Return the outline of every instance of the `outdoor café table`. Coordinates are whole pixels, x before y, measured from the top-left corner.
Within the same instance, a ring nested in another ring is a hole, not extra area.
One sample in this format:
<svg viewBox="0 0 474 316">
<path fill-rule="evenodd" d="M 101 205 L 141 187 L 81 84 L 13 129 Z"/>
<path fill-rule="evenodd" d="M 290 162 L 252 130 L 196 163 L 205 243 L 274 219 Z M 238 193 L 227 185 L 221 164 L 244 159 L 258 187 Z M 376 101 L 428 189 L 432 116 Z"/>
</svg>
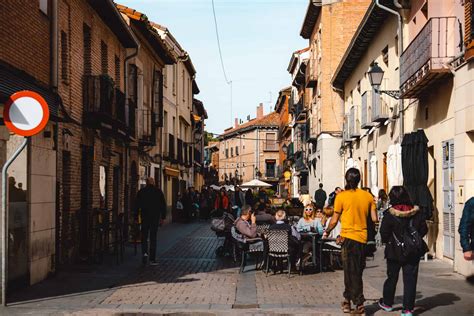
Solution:
<svg viewBox="0 0 474 316">
<path fill-rule="evenodd" d="M 316 252 L 316 244 L 319 236 L 321 236 L 318 233 L 314 232 L 300 232 L 301 238 L 302 239 L 307 239 L 311 238 L 312 244 L 312 262 L 314 267 L 316 267 L 317 266 L 316 261 L 317 261 Z"/>
<path fill-rule="evenodd" d="M 336 242 L 336 239 L 332 238 L 320 238 L 318 241 L 319 245 L 320 257 L 320 272 L 324 271 L 323 270 L 323 266 L 322 268 L 323 262 L 322 258 L 323 252 L 323 248 L 325 243 L 332 242 Z"/>
</svg>

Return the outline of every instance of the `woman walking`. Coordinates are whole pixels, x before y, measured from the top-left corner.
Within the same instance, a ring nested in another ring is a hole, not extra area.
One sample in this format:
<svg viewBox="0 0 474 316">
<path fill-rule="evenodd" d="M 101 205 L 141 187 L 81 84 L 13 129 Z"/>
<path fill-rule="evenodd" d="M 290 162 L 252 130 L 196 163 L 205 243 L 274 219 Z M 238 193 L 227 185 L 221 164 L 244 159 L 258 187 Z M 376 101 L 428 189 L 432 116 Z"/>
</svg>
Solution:
<svg viewBox="0 0 474 316">
<path fill-rule="evenodd" d="M 385 257 L 387 261 L 387 278 L 384 284 L 383 295 L 378 304 L 385 311 L 393 311 L 394 297 L 400 269 L 403 271 L 403 284 L 404 284 L 402 316 L 409 316 L 413 315 L 416 293 L 416 288 L 420 258 L 426 251 L 426 246 L 421 238 L 426 235 L 428 229 L 422 213 L 420 212 L 418 207 L 413 205 L 406 189 L 402 186 L 394 186 L 389 193 L 390 204 L 393 206 L 386 213 L 382 222 L 380 230 L 382 242 L 386 244 L 385 253 Z M 409 236 L 409 242 L 405 242 Z"/>
</svg>

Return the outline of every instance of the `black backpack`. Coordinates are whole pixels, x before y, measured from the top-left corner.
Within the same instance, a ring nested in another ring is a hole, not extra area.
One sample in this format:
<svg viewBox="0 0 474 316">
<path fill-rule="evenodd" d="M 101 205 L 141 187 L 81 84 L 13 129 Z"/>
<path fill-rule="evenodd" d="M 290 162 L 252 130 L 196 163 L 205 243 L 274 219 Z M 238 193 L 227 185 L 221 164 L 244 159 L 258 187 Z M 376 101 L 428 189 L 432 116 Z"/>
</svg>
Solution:
<svg viewBox="0 0 474 316">
<path fill-rule="evenodd" d="M 422 256 L 428 251 L 428 247 L 416 229 L 413 225 L 413 218 L 410 219 L 408 226 L 403 227 L 402 223 L 398 218 L 394 217 L 402 226 L 402 233 L 400 238 L 398 238 L 393 231 L 392 233 L 394 241 L 394 246 L 396 254 L 399 259 L 403 261 L 408 259 L 415 258 Z"/>
</svg>

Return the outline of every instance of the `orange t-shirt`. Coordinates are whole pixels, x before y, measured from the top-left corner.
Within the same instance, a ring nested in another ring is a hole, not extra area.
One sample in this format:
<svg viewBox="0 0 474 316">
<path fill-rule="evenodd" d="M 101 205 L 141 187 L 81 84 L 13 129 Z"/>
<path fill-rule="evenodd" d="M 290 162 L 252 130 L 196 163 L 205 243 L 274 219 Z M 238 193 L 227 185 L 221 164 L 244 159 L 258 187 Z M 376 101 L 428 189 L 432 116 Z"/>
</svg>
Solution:
<svg viewBox="0 0 474 316">
<path fill-rule="evenodd" d="M 347 190 L 337 194 L 334 206 L 334 211 L 340 214 L 341 228 L 341 236 L 345 238 L 351 239 L 361 243 L 367 243 L 367 218 L 370 210 L 375 210 L 376 206 L 373 198 L 371 194 L 361 189 L 357 189 L 355 190 Z"/>
</svg>

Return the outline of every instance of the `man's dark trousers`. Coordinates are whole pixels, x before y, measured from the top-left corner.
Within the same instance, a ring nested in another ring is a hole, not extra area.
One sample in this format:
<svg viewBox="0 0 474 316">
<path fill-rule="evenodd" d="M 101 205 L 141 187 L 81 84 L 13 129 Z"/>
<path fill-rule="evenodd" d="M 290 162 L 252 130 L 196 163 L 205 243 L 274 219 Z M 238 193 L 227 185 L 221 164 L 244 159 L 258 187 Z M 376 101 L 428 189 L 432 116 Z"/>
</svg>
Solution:
<svg viewBox="0 0 474 316">
<path fill-rule="evenodd" d="M 157 234 L 158 226 L 158 221 L 144 221 L 141 226 L 142 228 L 142 253 L 145 254 L 149 254 L 149 260 L 151 261 L 155 261 L 156 259 Z M 150 249 L 148 249 L 148 237 L 150 240 Z"/>
<path fill-rule="evenodd" d="M 365 300 L 363 293 L 363 285 L 362 276 L 365 265 L 365 244 L 346 238 L 342 245 L 342 256 L 344 275 L 345 290 L 343 294 L 344 298 L 348 301 L 352 301 L 355 305 L 362 305 Z"/>
<path fill-rule="evenodd" d="M 387 260 L 387 279 L 384 284 L 383 291 L 383 300 L 385 304 L 392 306 L 394 302 L 394 298 L 400 269 L 402 268 L 403 272 L 403 284 L 404 288 L 403 299 L 403 308 L 407 310 L 413 310 L 416 297 L 416 289 L 419 264 L 419 258 L 416 258 L 405 263 L 400 263 L 399 261 L 391 260 Z"/>
</svg>

